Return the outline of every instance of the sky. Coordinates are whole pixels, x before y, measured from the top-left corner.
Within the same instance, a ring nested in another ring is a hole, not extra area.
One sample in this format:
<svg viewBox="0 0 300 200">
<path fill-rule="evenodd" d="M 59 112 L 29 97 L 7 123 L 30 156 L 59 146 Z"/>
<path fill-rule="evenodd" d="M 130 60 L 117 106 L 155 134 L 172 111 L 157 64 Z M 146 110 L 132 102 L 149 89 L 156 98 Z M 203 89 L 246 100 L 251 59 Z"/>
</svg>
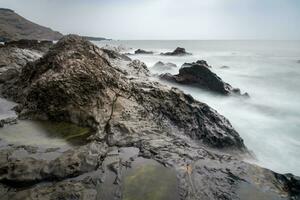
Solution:
<svg viewBox="0 0 300 200">
<path fill-rule="evenodd" d="M 28 19 L 39 24 L 47 26 L 64 34 L 73 33 L 82 35 L 103 37 L 115 39 L 121 39 L 140 40 L 144 39 L 157 40 L 161 39 L 176 40 L 176 39 L 189 40 L 197 39 L 206 40 L 237 40 L 252 39 L 287 40 L 300 40 L 300 0 L 0 0 L 0 7 L 10 8 L 14 10 L 19 14 Z"/>
</svg>

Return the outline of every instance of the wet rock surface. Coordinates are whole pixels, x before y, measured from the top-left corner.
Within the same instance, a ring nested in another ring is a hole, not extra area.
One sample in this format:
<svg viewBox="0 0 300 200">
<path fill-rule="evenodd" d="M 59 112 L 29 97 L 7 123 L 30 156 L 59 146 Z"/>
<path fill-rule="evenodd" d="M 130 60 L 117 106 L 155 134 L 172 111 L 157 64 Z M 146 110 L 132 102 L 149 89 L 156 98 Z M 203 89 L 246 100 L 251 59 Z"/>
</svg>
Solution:
<svg viewBox="0 0 300 200">
<path fill-rule="evenodd" d="M 137 60 L 130 61 L 115 57 L 77 36 L 71 35 L 63 38 L 40 59 L 23 67 L 19 76 L 12 81 L 4 82 L 1 93 L 19 103 L 16 109 L 21 118 L 71 122 L 92 129 L 94 134 L 89 137 L 86 144 L 74 147 L 67 150 L 52 148 L 42 151 L 34 146 L 8 145 L 0 147 L 0 199 L 140 199 L 140 192 L 133 189 L 138 187 L 145 199 L 245 199 L 246 191 L 268 191 L 267 199 L 274 197 L 286 199 L 299 197 L 299 179 L 291 175 L 281 175 L 243 161 L 243 157 L 249 154 L 239 134 L 234 130 L 229 121 L 207 105 L 196 100 L 177 89 L 162 85 L 149 79 L 150 75 L 145 64 Z M 20 155 L 20 149 L 27 152 Z"/>
<path fill-rule="evenodd" d="M 185 48 L 178 47 L 172 52 L 161 53 L 161 55 L 168 56 L 182 56 L 193 55 L 190 53 L 186 52 Z"/>
<path fill-rule="evenodd" d="M 188 85 L 198 87 L 204 89 L 223 95 L 231 95 L 229 94 L 242 95 L 247 97 L 250 95 L 246 94 L 248 93 L 242 94 L 239 88 L 234 88 L 229 84 L 225 82 L 218 76 L 209 69 L 211 67 L 205 62 L 207 61 L 198 61 L 196 62 L 183 64 L 179 71 L 179 74 L 175 75 L 170 74 L 168 73 L 160 75 L 160 79 L 180 84 Z"/>
</svg>

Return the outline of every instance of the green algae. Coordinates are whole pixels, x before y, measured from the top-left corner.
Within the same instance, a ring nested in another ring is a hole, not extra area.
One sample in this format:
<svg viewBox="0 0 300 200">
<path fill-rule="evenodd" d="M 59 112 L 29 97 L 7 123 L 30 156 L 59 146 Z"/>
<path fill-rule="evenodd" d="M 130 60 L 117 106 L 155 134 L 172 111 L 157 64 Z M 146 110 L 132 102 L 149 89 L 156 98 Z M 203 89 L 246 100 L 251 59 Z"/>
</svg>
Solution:
<svg viewBox="0 0 300 200">
<path fill-rule="evenodd" d="M 26 120 L 20 120 L 17 125 L 6 126 L 0 129 L 0 139 L 5 141 L 7 143 L 11 144 L 28 145 L 46 147 L 50 147 L 71 146 L 78 145 L 84 143 L 90 132 L 89 128 L 81 127 L 74 124 L 63 122 L 36 121 Z"/>
<path fill-rule="evenodd" d="M 148 200 L 171 200 L 178 199 L 177 192 L 176 194 L 177 188 L 177 179 L 175 173 L 171 170 L 160 165 L 156 164 L 149 164 L 147 165 L 142 165 L 132 172 L 128 173 L 124 178 L 124 182 L 123 197 L 124 200 L 141 200 L 139 199 Z"/>
</svg>

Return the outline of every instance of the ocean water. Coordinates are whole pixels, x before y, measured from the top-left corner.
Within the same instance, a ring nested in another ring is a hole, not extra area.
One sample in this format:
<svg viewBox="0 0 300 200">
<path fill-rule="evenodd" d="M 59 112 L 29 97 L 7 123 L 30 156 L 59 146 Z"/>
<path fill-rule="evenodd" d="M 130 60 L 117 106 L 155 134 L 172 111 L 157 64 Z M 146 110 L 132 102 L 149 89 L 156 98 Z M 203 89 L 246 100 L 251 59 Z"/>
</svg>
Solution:
<svg viewBox="0 0 300 200">
<path fill-rule="evenodd" d="M 281 173 L 291 173 L 300 176 L 300 60 L 300 41 L 100 41 L 102 42 L 94 42 L 99 46 L 109 45 L 118 47 L 122 47 L 124 52 L 132 52 L 139 48 L 154 51 L 155 55 L 134 55 L 129 57 L 134 59 L 138 59 L 146 63 L 149 69 L 155 74 L 159 74 L 164 72 L 177 73 L 181 65 L 186 62 L 192 62 L 200 59 L 204 59 L 212 66 L 212 70 L 224 80 L 229 83 L 234 87 L 238 87 L 244 92 L 248 92 L 252 98 L 246 99 L 242 99 L 235 97 L 223 97 L 198 89 L 185 86 L 176 86 L 200 101 L 206 103 L 230 120 L 232 124 L 244 140 L 246 145 L 256 156 L 256 160 L 249 161 Z M 159 53 L 168 51 L 172 51 L 177 47 L 184 47 L 189 52 L 193 53 L 193 56 L 177 57 L 172 57 L 160 56 Z M 156 71 L 150 68 L 159 61 L 176 63 L 178 67 L 169 71 Z M 225 69 L 221 66 L 227 66 L 230 68 Z"/>
</svg>

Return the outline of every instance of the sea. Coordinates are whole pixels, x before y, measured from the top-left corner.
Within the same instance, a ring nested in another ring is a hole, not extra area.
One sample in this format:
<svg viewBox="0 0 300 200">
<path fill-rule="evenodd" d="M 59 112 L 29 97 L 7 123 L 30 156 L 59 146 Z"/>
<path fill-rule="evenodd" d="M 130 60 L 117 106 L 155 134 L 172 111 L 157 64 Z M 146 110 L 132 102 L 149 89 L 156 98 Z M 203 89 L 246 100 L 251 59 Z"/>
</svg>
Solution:
<svg viewBox="0 0 300 200">
<path fill-rule="evenodd" d="M 189 40 L 166 40 L 162 41 L 152 40 L 112 40 L 110 41 L 98 41 L 94 43 L 101 47 L 107 45 L 116 47 L 124 53 L 132 53 L 137 49 L 143 49 L 149 51 L 154 51 L 154 55 L 129 55 L 133 59 L 138 59 L 144 62 L 152 73 L 158 75 L 162 73 L 167 73 L 176 74 L 182 65 L 187 62 L 194 62 L 198 60 L 205 60 L 213 67 L 210 69 L 225 81 L 233 86 L 241 89 L 241 91 L 249 93 L 250 98 L 224 97 L 194 87 L 175 85 L 189 95 L 190 94 L 199 101 L 206 103 L 228 119 L 243 139 L 249 150 L 253 152 L 256 158 L 248 161 L 253 163 L 280 173 L 292 173 L 300 177 L 300 41 L 243 41 L 199 40 L 195 41 Z M 189 56 L 176 57 L 158 55 L 162 52 L 167 52 L 172 51 L 177 47 L 183 47 L 193 55 Z M 176 63 L 177 68 L 166 70 L 158 70 L 152 69 L 153 65 L 158 61 Z M 169 83 L 162 83 L 174 86 Z"/>
</svg>

